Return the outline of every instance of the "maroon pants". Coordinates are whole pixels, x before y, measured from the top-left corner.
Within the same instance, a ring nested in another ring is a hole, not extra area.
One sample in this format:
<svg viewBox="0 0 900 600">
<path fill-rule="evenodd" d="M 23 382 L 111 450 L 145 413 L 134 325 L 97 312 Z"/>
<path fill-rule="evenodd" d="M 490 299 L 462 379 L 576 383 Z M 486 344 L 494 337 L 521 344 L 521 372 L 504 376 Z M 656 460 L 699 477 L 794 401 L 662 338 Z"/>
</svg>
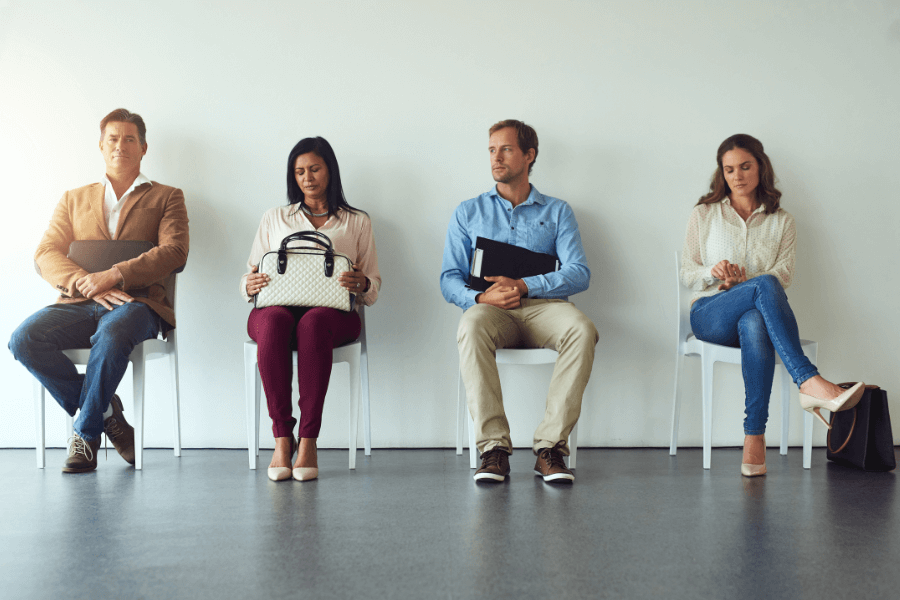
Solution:
<svg viewBox="0 0 900 600">
<path fill-rule="evenodd" d="M 290 437 L 296 422 L 292 415 L 291 396 L 292 350 L 299 352 L 297 365 L 300 417 L 299 438 L 317 438 L 320 430 L 323 407 L 332 369 L 332 348 L 357 340 L 361 331 L 361 323 L 358 313 L 354 311 L 347 313 L 331 308 L 300 308 L 275 306 L 252 310 L 248 320 L 248 334 L 258 344 L 258 366 L 267 401 L 269 414 L 273 421 L 273 433 L 275 437 Z"/>
</svg>

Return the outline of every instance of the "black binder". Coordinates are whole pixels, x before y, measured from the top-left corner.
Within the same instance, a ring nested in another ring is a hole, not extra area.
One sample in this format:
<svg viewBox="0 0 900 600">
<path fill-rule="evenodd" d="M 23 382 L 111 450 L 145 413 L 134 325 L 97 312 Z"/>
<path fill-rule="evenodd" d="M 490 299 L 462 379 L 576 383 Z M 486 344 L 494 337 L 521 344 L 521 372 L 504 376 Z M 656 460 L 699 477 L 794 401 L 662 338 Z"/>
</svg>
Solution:
<svg viewBox="0 0 900 600">
<path fill-rule="evenodd" d="M 469 287 L 477 291 L 485 291 L 494 283 L 486 281 L 483 277 L 488 276 L 503 276 L 515 279 L 540 275 L 559 270 L 559 262 L 557 257 L 547 254 L 535 252 L 521 247 L 481 237 L 477 237 L 471 265 Z"/>
</svg>

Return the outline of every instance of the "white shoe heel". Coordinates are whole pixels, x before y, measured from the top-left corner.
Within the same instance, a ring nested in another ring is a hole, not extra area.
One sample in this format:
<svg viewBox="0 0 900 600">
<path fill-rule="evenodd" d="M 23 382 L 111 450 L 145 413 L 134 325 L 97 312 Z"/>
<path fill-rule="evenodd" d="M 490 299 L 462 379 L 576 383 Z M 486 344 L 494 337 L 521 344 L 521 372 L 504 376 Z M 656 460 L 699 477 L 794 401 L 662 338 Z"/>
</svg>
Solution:
<svg viewBox="0 0 900 600">
<path fill-rule="evenodd" d="M 833 413 L 851 409 L 859 402 L 865 390 L 865 384 L 862 382 L 858 382 L 835 399 L 829 400 L 824 400 L 802 393 L 799 394 L 799 401 L 803 409 L 816 415 L 823 423 L 827 428 L 832 429 L 827 420 L 821 414 L 819 410 L 823 408 Z"/>
</svg>

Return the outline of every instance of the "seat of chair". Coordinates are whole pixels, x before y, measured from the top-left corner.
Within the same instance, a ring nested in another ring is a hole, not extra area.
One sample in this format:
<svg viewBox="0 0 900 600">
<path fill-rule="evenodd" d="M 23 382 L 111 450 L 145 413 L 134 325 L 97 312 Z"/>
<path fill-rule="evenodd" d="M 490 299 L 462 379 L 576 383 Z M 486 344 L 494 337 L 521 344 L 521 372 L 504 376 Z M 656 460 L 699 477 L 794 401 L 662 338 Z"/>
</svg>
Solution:
<svg viewBox="0 0 900 600">
<path fill-rule="evenodd" d="M 558 357 L 558 353 L 555 349 L 541 348 L 505 348 L 496 350 L 496 362 L 499 364 L 517 364 L 521 365 L 536 364 L 548 364 L 555 363 Z"/>
</svg>

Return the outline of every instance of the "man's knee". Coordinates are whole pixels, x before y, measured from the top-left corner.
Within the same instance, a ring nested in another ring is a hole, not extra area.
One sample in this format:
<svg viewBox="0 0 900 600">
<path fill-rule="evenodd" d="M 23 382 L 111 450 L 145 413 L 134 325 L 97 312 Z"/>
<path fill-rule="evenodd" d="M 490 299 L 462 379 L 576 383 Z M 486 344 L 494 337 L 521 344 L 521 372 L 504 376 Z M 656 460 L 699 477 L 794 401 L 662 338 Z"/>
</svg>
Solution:
<svg viewBox="0 0 900 600">
<path fill-rule="evenodd" d="M 457 340 L 458 344 L 463 344 L 476 338 L 485 336 L 490 322 L 490 313 L 495 308 L 488 305 L 477 304 L 464 312 L 459 322 L 457 334 Z"/>
<path fill-rule="evenodd" d="M 100 322 L 95 333 L 91 338 L 92 347 L 101 344 L 129 350 L 142 341 L 153 336 L 154 331 L 158 331 L 158 317 L 146 304 L 134 302 L 114 308 L 113 311 L 122 311 L 117 314 L 109 315 Z"/>
<path fill-rule="evenodd" d="M 599 340 L 599 334 L 593 322 L 584 314 L 579 311 L 571 319 L 566 326 L 566 337 L 574 341 L 587 345 L 595 346 Z"/>
<path fill-rule="evenodd" d="M 29 356 L 29 348 L 33 342 L 33 338 L 31 330 L 27 323 L 23 323 L 12 333 L 8 347 L 16 360 L 23 363 L 27 361 Z"/>
</svg>

